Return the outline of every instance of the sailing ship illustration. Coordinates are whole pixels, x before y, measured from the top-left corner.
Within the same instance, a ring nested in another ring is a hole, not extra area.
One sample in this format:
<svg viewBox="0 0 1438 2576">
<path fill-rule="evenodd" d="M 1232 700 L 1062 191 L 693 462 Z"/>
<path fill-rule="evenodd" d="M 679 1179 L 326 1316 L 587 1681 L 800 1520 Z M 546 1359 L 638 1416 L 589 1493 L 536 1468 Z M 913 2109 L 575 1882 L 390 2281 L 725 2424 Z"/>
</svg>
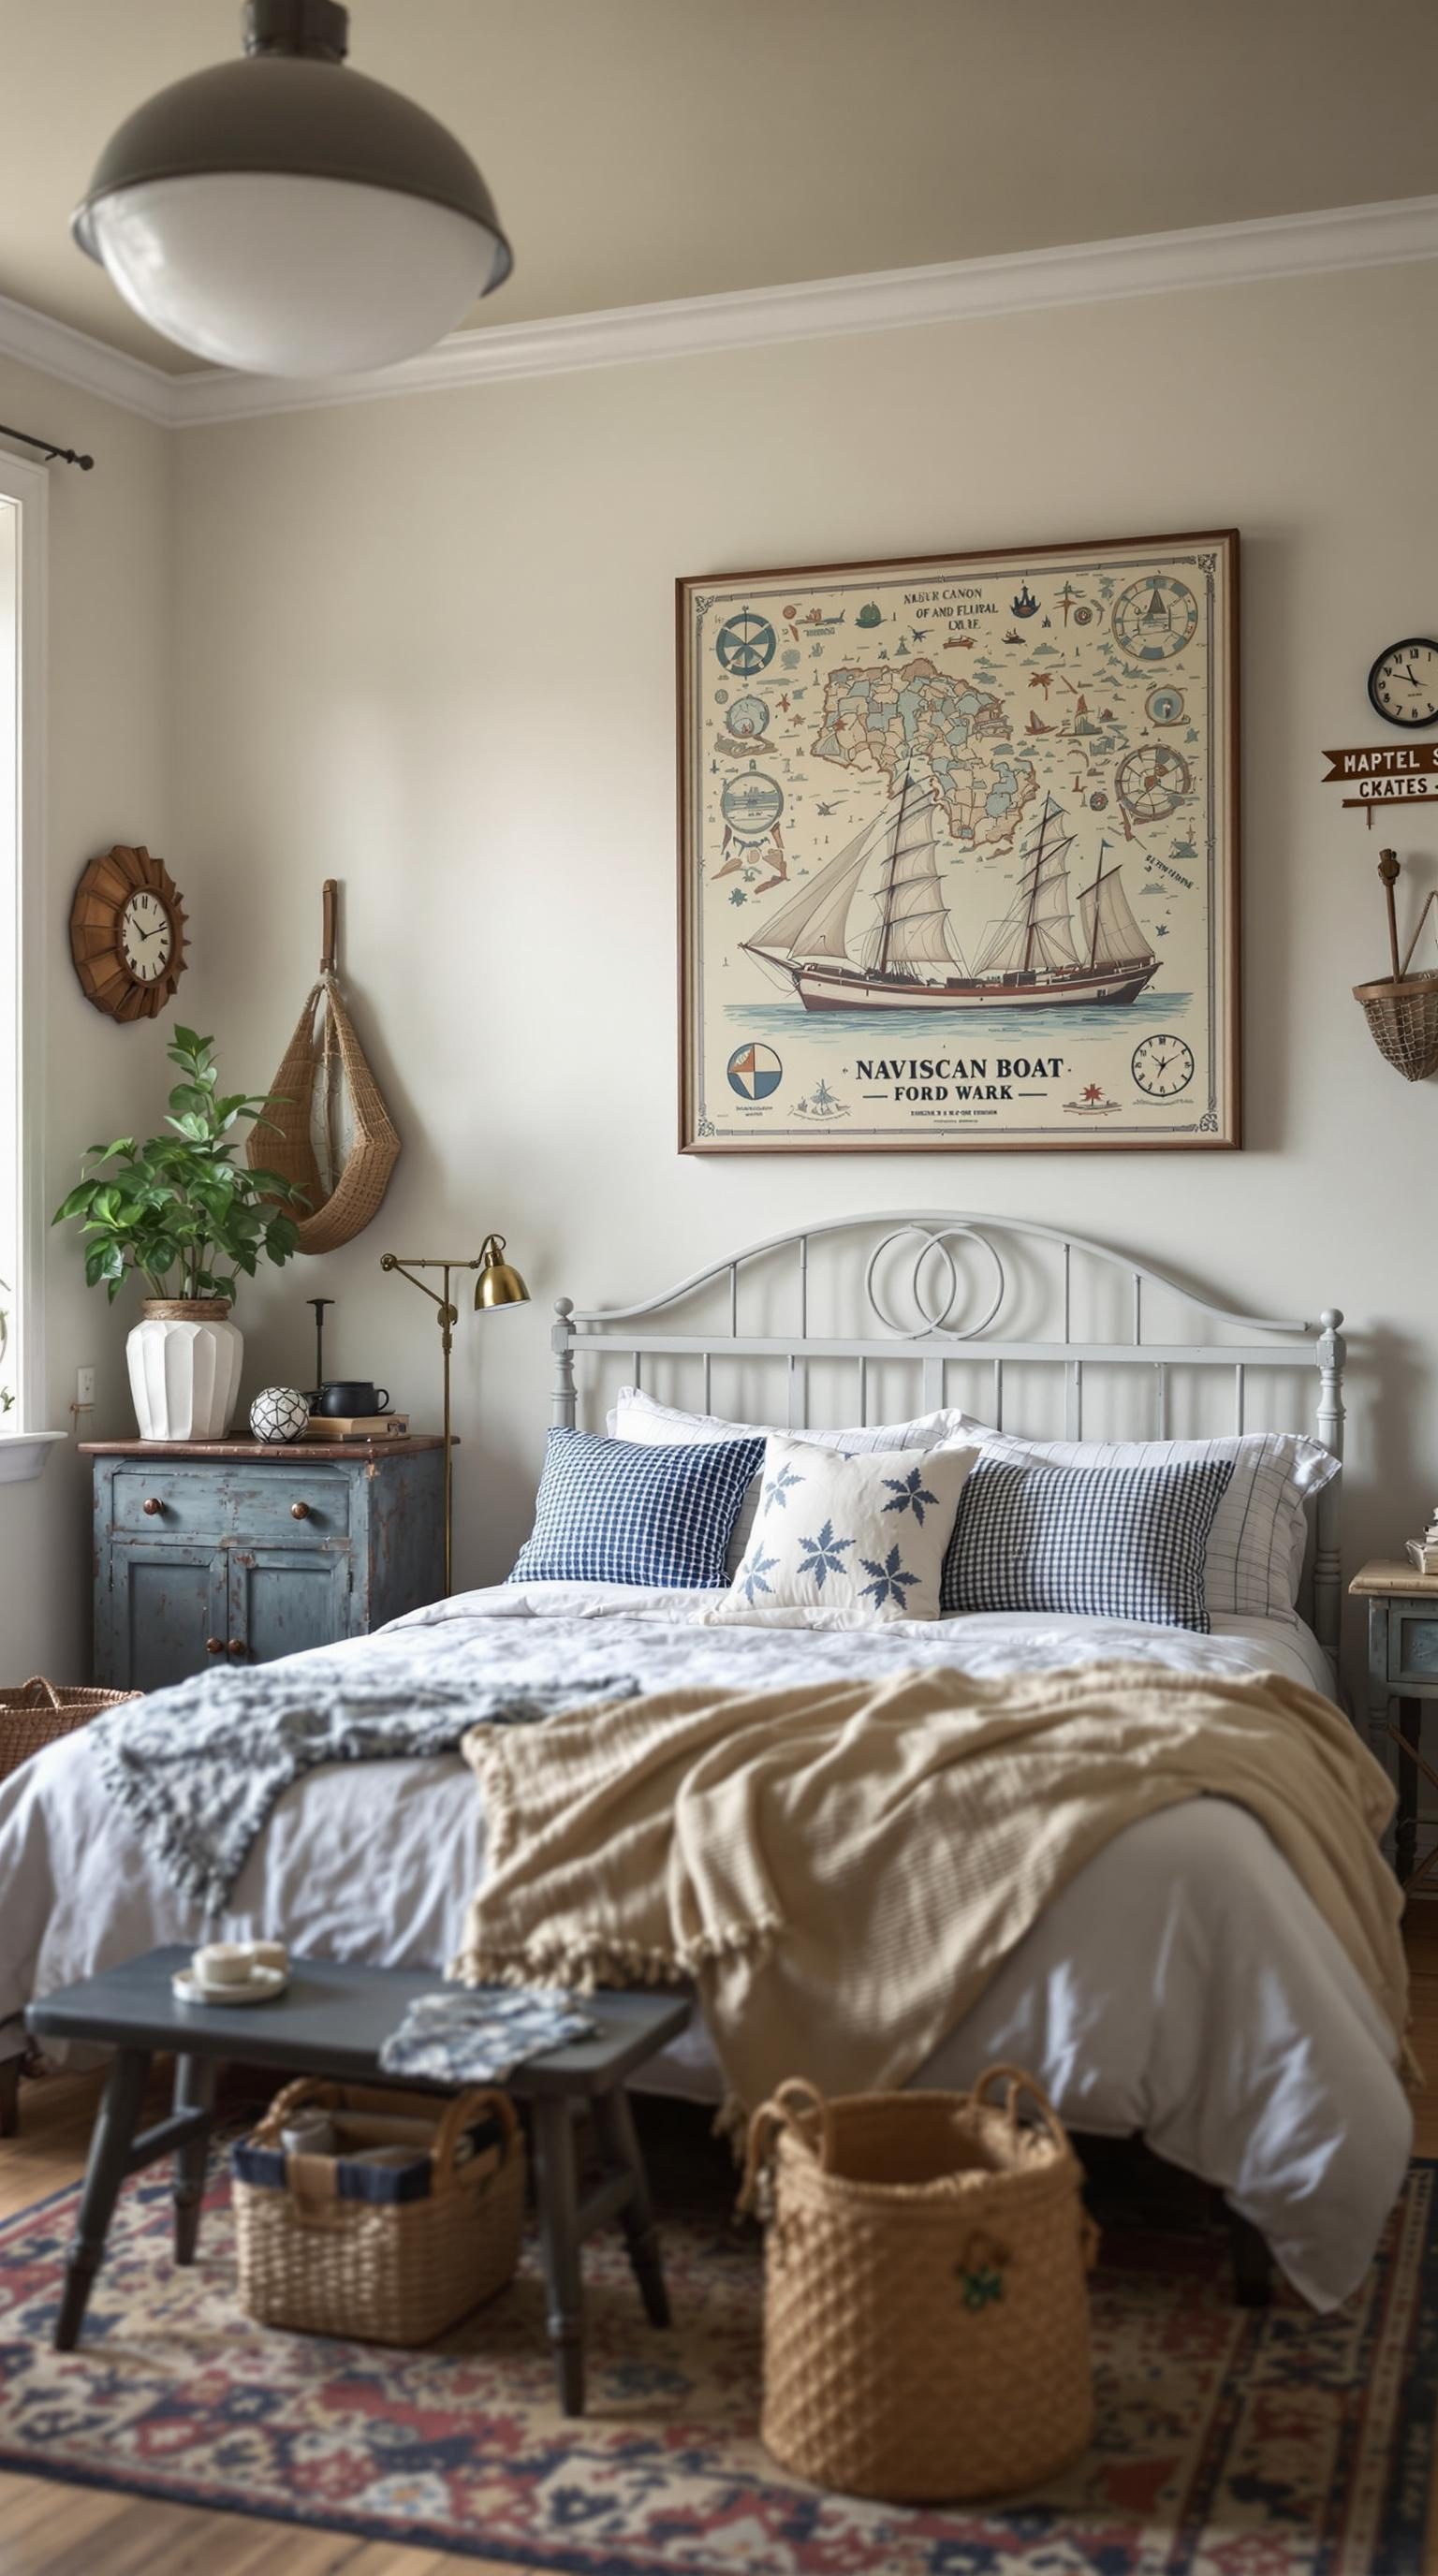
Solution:
<svg viewBox="0 0 1438 2576">
<path fill-rule="evenodd" d="M 1157 971 L 1158 958 L 1127 903 L 1118 863 L 1104 864 L 1109 842 L 1102 840 L 1093 881 L 1078 893 L 1079 935 L 1076 940 L 1067 861 L 1074 844 L 1063 807 L 1046 794 L 1042 813 L 1022 844 L 1015 892 L 1003 917 L 989 923 L 971 969 L 958 948 L 940 878 L 934 801 L 907 776 L 877 816 L 741 944 L 748 954 L 787 981 L 809 1011 L 863 1009 L 958 1010 L 994 1007 L 1132 1003 Z M 878 916 L 852 949 L 849 918 L 862 886 Z"/>
<path fill-rule="evenodd" d="M 1035 614 L 1040 604 L 1025 581 L 1012 599 L 1010 604 L 1013 613 L 1018 617 L 1027 618 Z"/>
</svg>

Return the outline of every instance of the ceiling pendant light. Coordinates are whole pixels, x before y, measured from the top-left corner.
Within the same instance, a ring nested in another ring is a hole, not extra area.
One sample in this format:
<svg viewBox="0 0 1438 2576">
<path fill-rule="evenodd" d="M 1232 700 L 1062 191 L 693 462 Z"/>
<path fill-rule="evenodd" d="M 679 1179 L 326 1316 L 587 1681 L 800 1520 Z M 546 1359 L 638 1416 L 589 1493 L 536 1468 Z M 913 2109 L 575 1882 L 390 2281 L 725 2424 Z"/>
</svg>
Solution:
<svg viewBox="0 0 1438 2576">
<path fill-rule="evenodd" d="M 216 364 L 251 372 L 313 378 L 379 368 L 431 346 L 510 273 L 513 259 L 484 179 L 455 136 L 413 101 L 345 66 L 348 12 L 334 0 L 246 0 L 244 59 L 205 69 L 159 92 L 125 120 L 104 150 L 71 227 L 81 248 L 102 264 L 132 309 L 173 342 Z"/>
</svg>

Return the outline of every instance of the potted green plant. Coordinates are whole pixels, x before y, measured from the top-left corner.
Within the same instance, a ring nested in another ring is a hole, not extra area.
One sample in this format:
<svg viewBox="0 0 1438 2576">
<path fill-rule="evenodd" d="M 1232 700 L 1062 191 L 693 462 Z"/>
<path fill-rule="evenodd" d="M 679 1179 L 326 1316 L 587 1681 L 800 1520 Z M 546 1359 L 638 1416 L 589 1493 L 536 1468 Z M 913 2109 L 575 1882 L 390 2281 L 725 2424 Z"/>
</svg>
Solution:
<svg viewBox="0 0 1438 2576">
<path fill-rule="evenodd" d="M 56 1212 L 53 1222 L 79 1221 L 84 1239 L 86 1282 L 104 1286 L 112 1303 L 131 1271 L 142 1277 L 150 1292 L 126 1343 L 130 1385 L 142 1439 L 215 1439 L 227 1429 L 239 1384 L 244 1339 L 229 1315 L 240 1275 L 255 1276 L 261 1257 L 282 1265 L 298 1248 L 297 1226 L 286 1208 L 306 1201 L 289 1180 L 236 1159 L 238 1122 L 264 1127 L 265 1095 L 220 1095 L 211 1039 L 178 1027 L 166 1052 L 183 1077 L 170 1093 L 167 1132 L 144 1143 L 126 1137 L 86 1151 L 84 1175 Z"/>
</svg>

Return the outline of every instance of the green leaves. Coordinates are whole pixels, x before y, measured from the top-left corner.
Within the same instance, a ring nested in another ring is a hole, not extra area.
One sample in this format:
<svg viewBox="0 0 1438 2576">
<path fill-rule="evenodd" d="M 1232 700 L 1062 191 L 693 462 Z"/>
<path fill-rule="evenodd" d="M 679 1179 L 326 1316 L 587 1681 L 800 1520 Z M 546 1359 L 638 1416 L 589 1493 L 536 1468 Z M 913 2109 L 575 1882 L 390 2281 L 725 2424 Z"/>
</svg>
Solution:
<svg viewBox="0 0 1438 2576">
<path fill-rule="evenodd" d="M 154 1295 L 234 1297 L 238 1275 L 255 1276 L 261 1255 L 280 1265 L 298 1250 L 298 1229 L 286 1208 L 307 1204 L 302 1193 L 280 1175 L 237 1163 L 229 1139 L 240 1118 L 260 1126 L 268 1095 L 219 1095 L 212 1039 L 178 1027 L 166 1052 L 184 1077 L 169 1094 L 168 1132 L 139 1145 L 129 1136 L 88 1149 L 84 1163 L 108 1170 L 88 1170 L 65 1198 L 52 1221 L 81 1223 L 87 1284 L 104 1284 L 112 1302 L 130 1271 L 139 1271 Z"/>
</svg>

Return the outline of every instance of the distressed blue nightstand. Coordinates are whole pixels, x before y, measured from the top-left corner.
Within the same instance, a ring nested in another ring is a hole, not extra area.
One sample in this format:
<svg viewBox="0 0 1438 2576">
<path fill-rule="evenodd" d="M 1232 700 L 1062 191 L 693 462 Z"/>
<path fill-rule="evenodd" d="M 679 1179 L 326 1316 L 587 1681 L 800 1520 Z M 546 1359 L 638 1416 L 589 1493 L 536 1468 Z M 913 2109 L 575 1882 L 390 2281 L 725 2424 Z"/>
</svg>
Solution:
<svg viewBox="0 0 1438 2576">
<path fill-rule="evenodd" d="M 1349 1585 L 1350 1595 L 1366 1600 L 1368 1621 L 1368 1736 L 1373 1753 L 1391 1770 L 1390 1751 L 1397 1750 L 1398 1800 L 1394 1834 L 1395 1872 L 1405 1888 L 1414 1880 L 1417 1855 L 1419 1756 L 1424 1702 L 1438 1700 L 1438 1577 L 1423 1576 L 1408 1561 L 1380 1560 L 1366 1564 Z"/>
<path fill-rule="evenodd" d="M 443 1582 L 442 1441 L 417 1437 L 352 1444 L 311 1441 L 278 1447 L 246 1441 L 195 1443 L 122 1442 L 82 1444 L 94 1471 L 95 1678 L 103 1687 L 149 1691 L 177 1682 L 221 1660 L 257 1662 L 363 1634 L 440 1596 Z"/>
</svg>

